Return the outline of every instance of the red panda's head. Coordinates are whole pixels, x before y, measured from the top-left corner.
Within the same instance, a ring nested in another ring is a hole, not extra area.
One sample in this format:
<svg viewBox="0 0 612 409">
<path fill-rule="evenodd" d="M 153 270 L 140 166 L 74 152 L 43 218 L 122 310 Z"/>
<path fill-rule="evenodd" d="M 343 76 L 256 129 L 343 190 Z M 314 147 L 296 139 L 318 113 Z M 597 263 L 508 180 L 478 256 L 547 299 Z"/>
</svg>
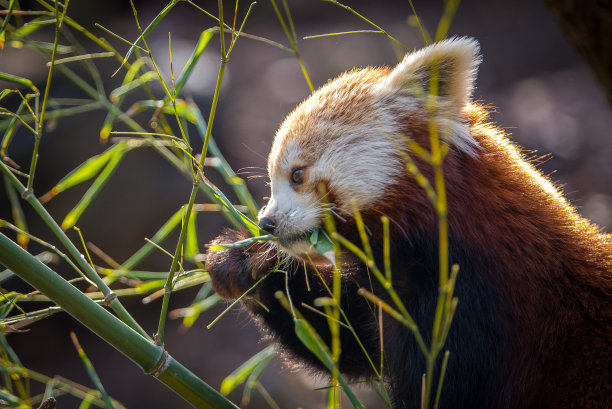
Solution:
<svg viewBox="0 0 612 409">
<path fill-rule="evenodd" d="M 402 138 L 410 138 L 412 133 L 407 123 L 427 124 L 433 117 L 441 134 L 455 149 L 474 154 L 479 148 L 461 117 L 460 112 L 470 100 L 477 66 L 480 61 L 478 42 L 469 38 L 454 38 L 437 43 L 408 55 L 394 68 L 369 68 L 347 72 L 317 90 L 289 114 L 276 133 L 268 161 L 268 170 L 271 183 L 271 198 L 259 216 L 260 226 L 278 236 L 281 249 L 298 258 L 312 251 L 308 240 L 309 234 L 322 225 L 324 206 L 318 187 L 322 182 L 333 200 L 332 209 L 340 217 L 352 214 L 355 204 L 362 212 L 378 205 L 386 190 L 399 178 L 406 177 L 405 164 L 398 152 L 404 144 Z M 428 109 L 430 76 L 435 63 L 439 87 L 434 115 Z"/>
</svg>

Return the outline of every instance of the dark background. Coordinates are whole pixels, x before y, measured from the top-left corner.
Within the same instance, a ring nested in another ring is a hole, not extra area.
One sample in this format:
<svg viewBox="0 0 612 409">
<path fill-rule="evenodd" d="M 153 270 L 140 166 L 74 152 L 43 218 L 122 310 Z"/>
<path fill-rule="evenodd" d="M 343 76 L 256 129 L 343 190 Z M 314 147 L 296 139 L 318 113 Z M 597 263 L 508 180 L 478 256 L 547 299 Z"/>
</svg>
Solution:
<svg viewBox="0 0 612 409">
<path fill-rule="evenodd" d="M 553 18 L 540 2 L 529 0 L 505 1 L 462 1 L 448 35 L 468 35 L 479 39 L 483 56 L 474 97 L 497 107 L 492 118 L 532 155 L 551 155 L 538 166 L 556 182 L 583 214 L 610 232 L 612 225 L 612 153 L 610 108 L 597 81 L 570 45 Z M 278 123 L 309 92 L 295 57 L 277 48 L 244 38 L 239 40 L 229 62 L 212 133 L 234 169 L 257 167 L 256 172 L 265 173 L 265 159 Z M 87 238 L 120 262 L 126 259 L 187 200 L 192 185 L 151 150 L 130 151 L 115 175 L 78 223 Z M 29 332 L 11 335 L 9 340 L 26 367 L 51 376 L 58 375 L 92 386 L 70 342 L 69 331 L 75 330 L 109 393 L 130 408 L 187 408 L 187 404 L 64 313 L 31 325 Z M 223 308 L 204 313 L 190 331 L 182 331 L 178 321 L 168 322 L 167 350 L 217 390 L 223 378 L 263 346 L 247 315 L 236 308 L 209 331 L 205 327 Z M 43 134 L 35 190 L 40 196 L 78 164 L 104 149 L 97 140 L 106 113 L 93 113 L 61 120 Z M 358 34 L 299 41 L 300 52 L 316 88 L 341 72 L 356 66 L 396 64 L 399 50 L 383 35 Z M 169 74 L 167 34 L 171 31 L 175 72 L 180 70 L 203 30 L 215 25 L 213 20 L 186 4 L 179 4 L 147 39 L 162 70 Z M 305 370 L 289 371 L 278 358 L 263 378 L 263 383 L 282 408 L 324 407 L 325 391 L 312 391 L 313 387 L 325 385 L 325 379 L 311 377 Z M 347 11 L 323 1 L 289 0 L 298 36 L 371 28 Z M 131 40 L 138 36 L 128 1 L 97 1 L 71 0 L 68 15 L 98 35 L 111 39 L 94 26 L 95 21 Z M 410 12 L 409 1 L 345 1 L 350 5 L 411 48 L 423 45 L 417 29 L 406 24 Z M 214 37 L 184 91 L 197 102 L 207 117 L 219 63 L 218 37 Z M 47 71 L 40 56 L 26 49 L 6 48 L 0 55 L 0 71 L 31 78 L 42 90 Z M 289 45 L 268 1 L 259 2 L 245 26 L 245 31 Z M 124 302 L 149 333 L 156 329 L 160 302 L 144 306 L 137 297 Z M 52 215 L 60 221 L 88 187 L 80 185 L 47 204 Z M 434 32 L 443 9 L 442 1 L 415 1 L 415 6 L 429 32 Z M 12 158 L 27 168 L 32 146 L 31 135 L 20 131 L 9 152 Z M 224 223 L 220 217 L 208 214 L 198 217 L 201 246 L 219 232 Z M 58 74 L 53 78 L 52 97 L 84 97 L 76 87 Z M 136 1 L 141 24 L 145 27 L 166 3 L 157 1 Z M 119 78 L 109 78 L 117 65 L 114 60 L 98 60 L 108 93 L 118 85 Z M 47 229 L 24 204 L 31 232 L 52 241 Z M 169 268 L 170 258 L 157 254 L 141 267 L 163 272 Z M 196 292 L 192 290 L 172 295 L 171 308 L 188 306 Z M 260 205 L 267 194 L 264 177 L 248 183 Z M 0 187 L 0 217 L 11 220 L 3 185 Z M 78 407 L 77 399 L 60 398 L 58 409 Z M 216 15 L 217 1 L 198 1 L 199 5 Z M 381 407 L 376 398 L 364 392 L 367 407 Z M 251 408 L 267 407 L 256 391 Z M 225 2 L 226 22 L 231 20 L 234 3 Z M 7 287 L 26 289 L 15 278 Z M 249 3 L 240 2 L 239 21 Z M 176 236 L 166 241 L 166 248 L 174 248 Z M 122 53 L 128 49 L 124 44 L 113 42 Z M 51 42 L 51 31 L 40 33 Z M 147 115 L 137 117 L 145 125 Z M 57 265 L 57 271 L 67 271 L 63 265 Z M 91 52 L 99 50 L 85 43 Z M 222 186 L 211 170 L 210 176 Z M 239 403 L 239 393 L 231 397 Z"/>
</svg>

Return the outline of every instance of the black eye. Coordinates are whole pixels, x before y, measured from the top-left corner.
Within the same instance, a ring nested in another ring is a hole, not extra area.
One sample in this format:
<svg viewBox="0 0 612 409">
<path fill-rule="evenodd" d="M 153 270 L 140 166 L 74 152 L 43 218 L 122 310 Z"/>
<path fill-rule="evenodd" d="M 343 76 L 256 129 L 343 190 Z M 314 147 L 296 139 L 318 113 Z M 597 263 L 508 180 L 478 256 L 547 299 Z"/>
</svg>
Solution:
<svg viewBox="0 0 612 409">
<path fill-rule="evenodd" d="M 299 168 L 294 170 L 293 169 L 291 176 L 291 184 L 295 185 L 299 185 L 303 183 L 305 175 L 305 173 L 304 169 Z"/>
</svg>

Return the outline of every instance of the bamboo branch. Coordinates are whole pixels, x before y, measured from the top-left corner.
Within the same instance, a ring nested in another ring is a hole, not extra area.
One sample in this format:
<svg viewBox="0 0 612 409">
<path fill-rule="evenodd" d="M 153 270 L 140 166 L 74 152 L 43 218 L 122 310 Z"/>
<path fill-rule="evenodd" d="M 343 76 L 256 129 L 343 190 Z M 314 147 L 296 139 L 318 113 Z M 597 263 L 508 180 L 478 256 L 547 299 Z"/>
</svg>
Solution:
<svg viewBox="0 0 612 409">
<path fill-rule="evenodd" d="M 208 409 L 236 409 L 236 406 L 174 359 L 160 346 L 156 345 L 125 324 L 47 267 L 4 235 L 0 233 L 0 262 L 24 280 L 47 296 L 71 315 L 142 368 L 144 372 L 155 377 L 197 408 Z"/>
</svg>

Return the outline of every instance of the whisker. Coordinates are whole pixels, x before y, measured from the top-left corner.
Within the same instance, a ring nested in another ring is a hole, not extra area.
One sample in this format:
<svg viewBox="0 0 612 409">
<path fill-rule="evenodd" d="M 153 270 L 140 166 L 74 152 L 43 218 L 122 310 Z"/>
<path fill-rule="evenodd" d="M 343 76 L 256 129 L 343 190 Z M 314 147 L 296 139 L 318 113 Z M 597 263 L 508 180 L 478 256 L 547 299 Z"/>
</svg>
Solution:
<svg viewBox="0 0 612 409">
<path fill-rule="evenodd" d="M 346 222 L 347 220 L 347 219 L 339 215 L 339 213 L 334 210 L 336 209 L 330 208 L 329 207 L 329 211 L 335 216 L 343 222 Z"/>
<path fill-rule="evenodd" d="M 239 175 L 250 174 L 255 174 L 265 176 L 267 176 L 268 175 L 263 172 L 257 171 L 254 171 L 240 170 L 235 173 Z"/>
<path fill-rule="evenodd" d="M 260 178 L 267 178 L 267 175 L 249 175 L 251 176 L 247 176 L 247 180 L 252 180 Z"/>
<path fill-rule="evenodd" d="M 265 160 L 266 160 L 266 157 L 260 153 L 249 147 L 246 143 L 242 143 L 243 146 L 250 151 L 259 157 Z"/>
<path fill-rule="evenodd" d="M 257 169 L 265 171 L 267 171 L 268 170 L 264 167 L 254 166 L 246 166 L 239 169 L 239 171 L 241 171 L 245 169 Z"/>
<path fill-rule="evenodd" d="M 374 210 L 378 213 L 383 216 L 386 216 L 393 225 L 395 225 L 402 234 L 404 237 L 408 237 L 408 234 L 403 226 L 398 222 L 392 218 L 387 215 L 385 215 L 382 211 L 378 210 Z"/>
</svg>

